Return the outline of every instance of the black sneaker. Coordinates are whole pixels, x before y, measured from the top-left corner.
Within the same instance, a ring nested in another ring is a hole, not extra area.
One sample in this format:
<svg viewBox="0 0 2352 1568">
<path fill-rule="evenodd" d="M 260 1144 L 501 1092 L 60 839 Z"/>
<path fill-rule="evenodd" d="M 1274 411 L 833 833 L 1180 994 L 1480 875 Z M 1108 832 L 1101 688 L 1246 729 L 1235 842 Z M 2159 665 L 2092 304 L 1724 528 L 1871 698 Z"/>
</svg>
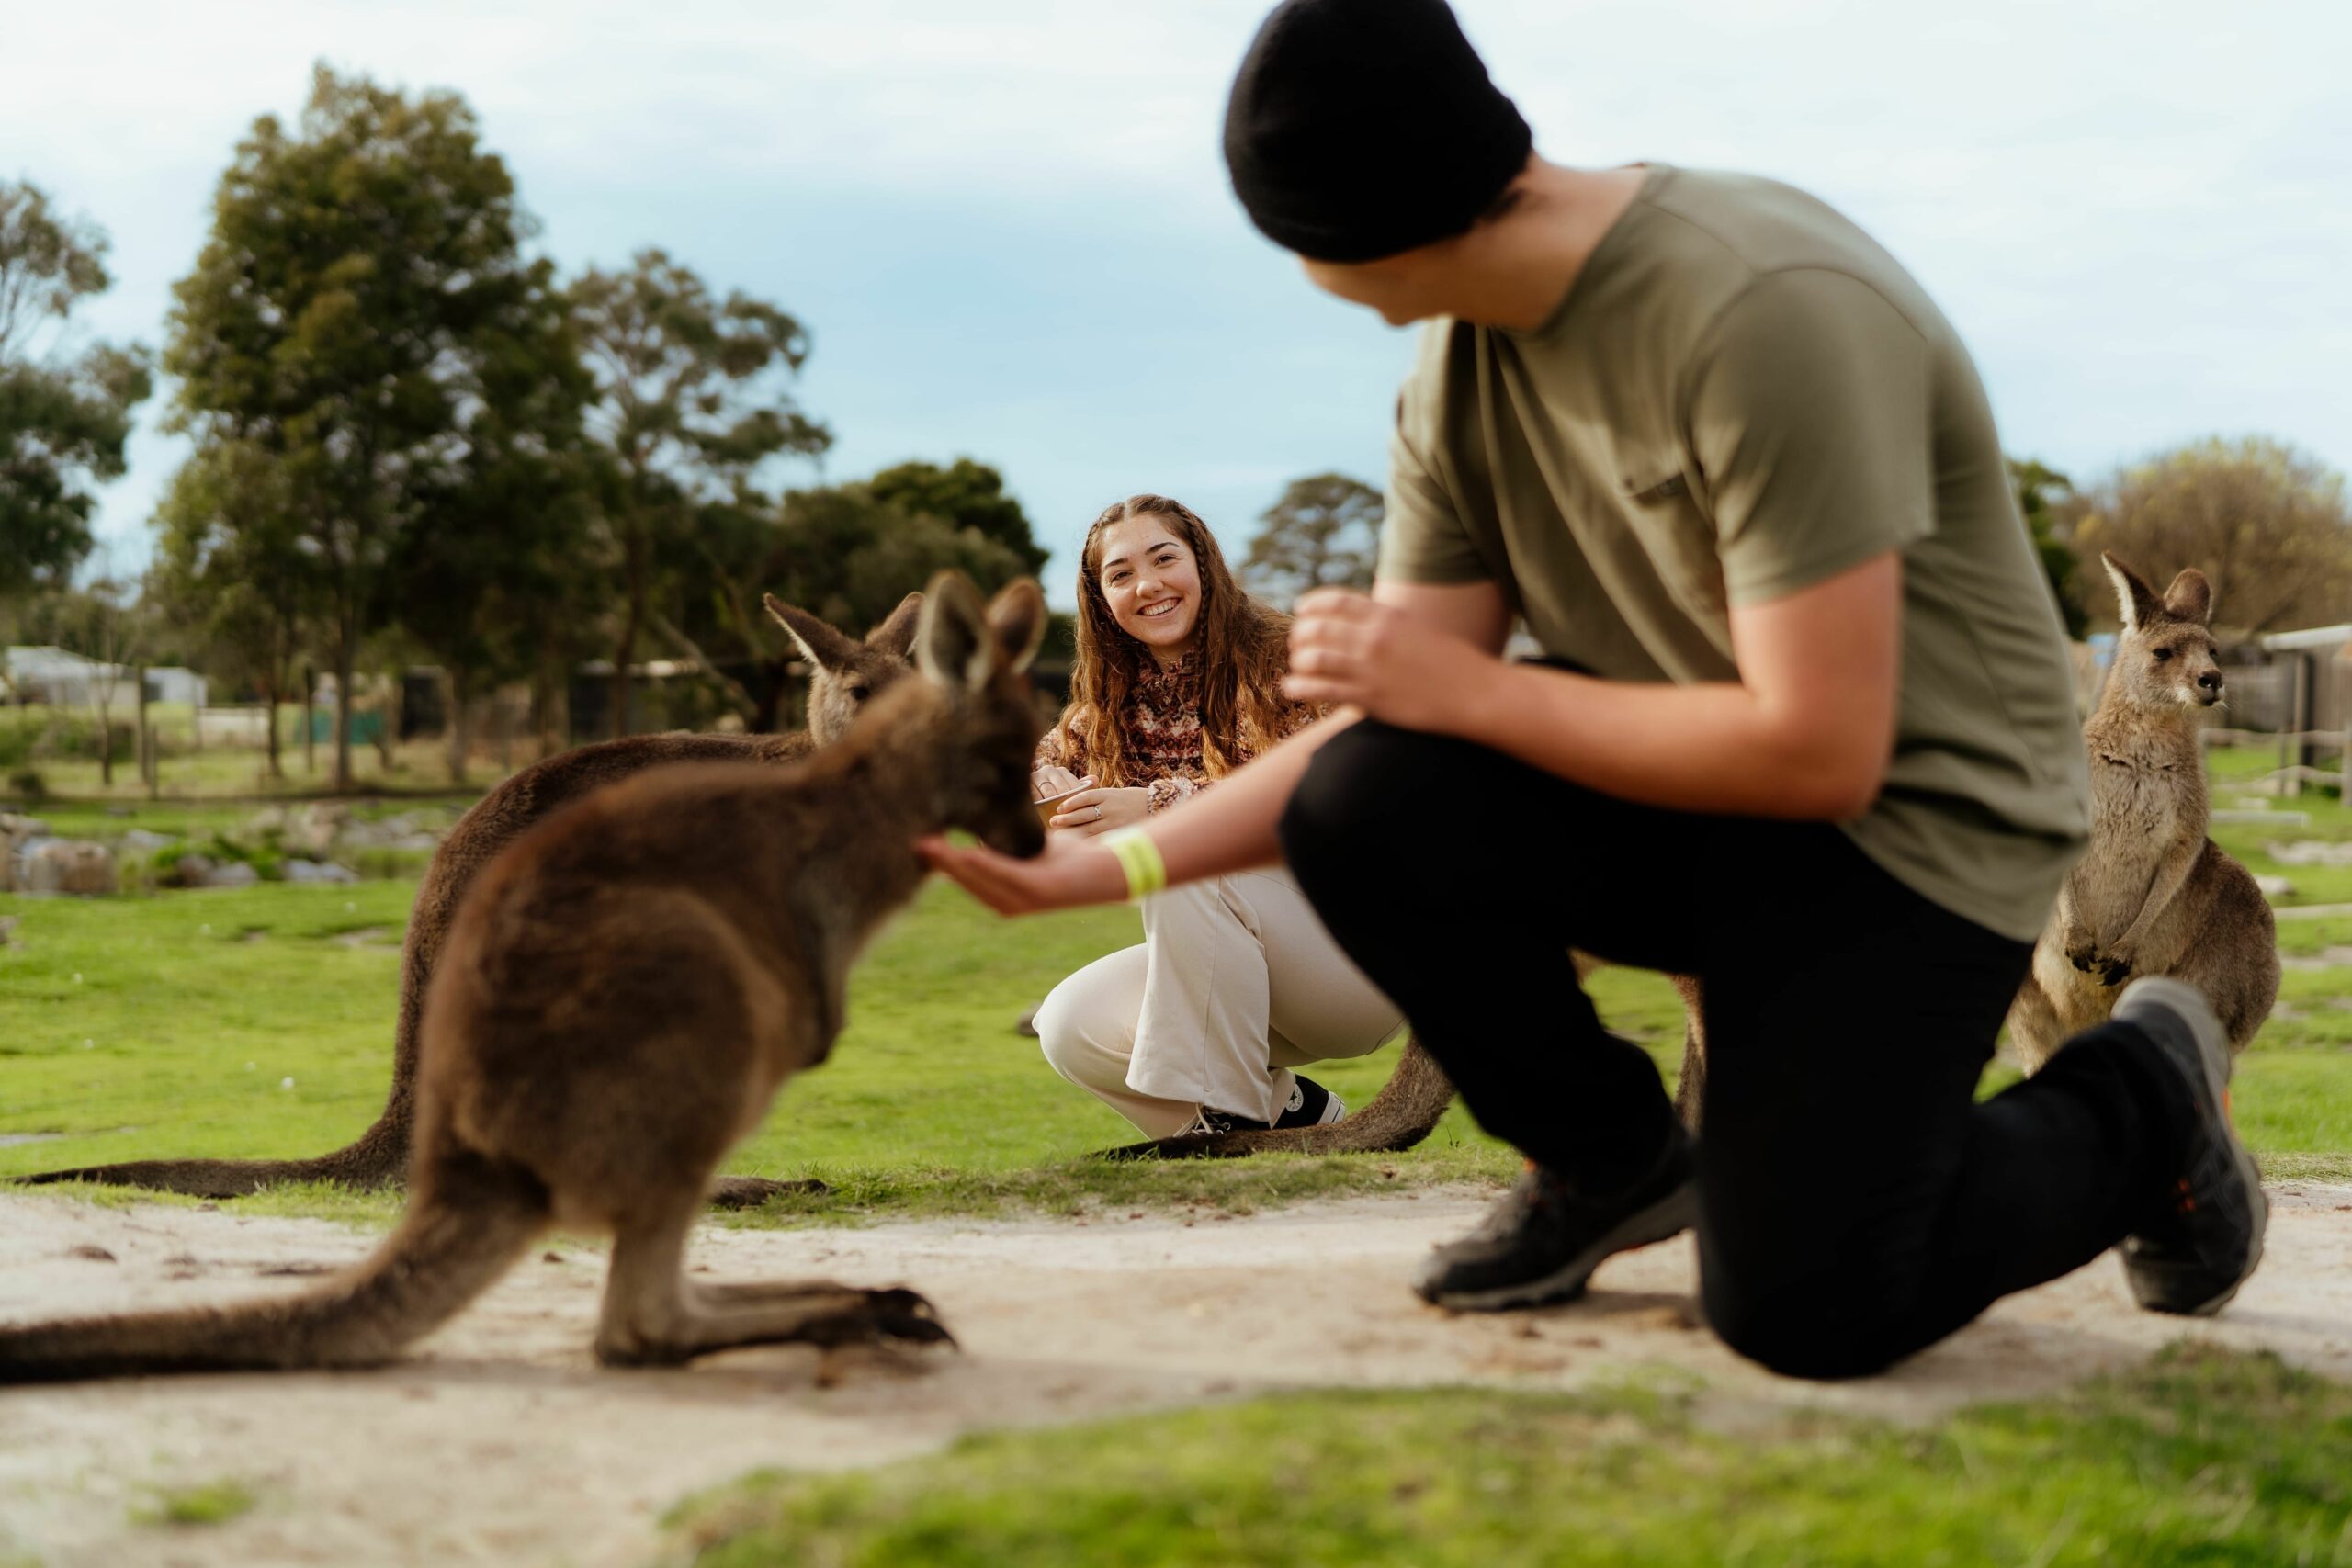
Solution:
<svg viewBox="0 0 2352 1568">
<path fill-rule="evenodd" d="M 1294 1088 L 1287 1105 L 1272 1123 L 1275 1128 L 1290 1128 L 1320 1125 L 1338 1122 L 1346 1114 L 1346 1109 L 1339 1095 L 1303 1076 L 1294 1074 Z"/>
<path fill-rule="evenodd" d="M 1267 1122 L 1203 1105 L 1198 1111 L 1193 1121 L 1173 1136 L 1181 1138 L 1215 1135 L 1268 1130 Z"/>
<path fill-rule="evenodd" d="M 2133 981 L 2120 996 L 2112 1018 L 2139 1026 L 2185 1082 L 2195 1115 L 2180 1172 L 2158 1218 L 2124 1241 L 2121 1249 L 2129 1286 L 2143 1309 L 2167 1314 L 2203 1316 L 2220 1312 L 2255 1270 L 2262 1255 L 2268 1210 L 2256 1165 L 2230 1123 L 2229 1086 L 2232 1064 L 2225 1032 L 2202 993 L 2176 978 L 2151 976 Z"/>
<path fill-rule="evenodd" d="M 1694 1144 L 1680 1131 L 1651 1174 L 1624 1194 L 1605 1200 L 1583 1200 L 1558 1177 L 1532 1164 L 1471 1236 L 1439 1247 L 1413 1282 L 1417 1293 L 1434 1304 L 1456 1310 L 1492 1311 L 1567 1300 L 1581 1294 L 1597 1264 L 1614 1254 L 1669 1239 L 1695 1223 L 1697 1209 Z"/>
</svg>

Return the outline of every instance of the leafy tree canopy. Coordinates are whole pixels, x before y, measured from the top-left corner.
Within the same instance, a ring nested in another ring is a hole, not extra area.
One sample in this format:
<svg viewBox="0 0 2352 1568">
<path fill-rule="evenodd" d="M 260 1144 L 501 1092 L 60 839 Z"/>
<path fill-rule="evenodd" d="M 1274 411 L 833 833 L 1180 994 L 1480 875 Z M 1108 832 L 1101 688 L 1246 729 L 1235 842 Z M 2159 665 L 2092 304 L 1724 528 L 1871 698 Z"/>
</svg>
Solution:
<svg viewBox="0 0 2352 1568">
<path fill-rule="evenodd" d="M 1326 586 L 1369 588 L 1374 579 L 1384 502 L 1381 492 L 1364 482 L 1335 472 L 1293 479 L 1274 504 L 1261 515 L 1261 528 L 1242 562 L 1239 573 L 1248 588 L 1283 607 L 1311 589 Z"/>
<path fill-rule="evenodd" d="M 104 265 L 107 239 L 94 225 L 57 212 L 43 191 L 29 184 L 0 184 L 0 597 L 65 581 L 91 549 L 95 487 L 122 475 L 132 408 L 150 395 L 152 382 L 144 352 L 94 344 L 76 355 L 66 348 L 68 321 L 78 301 L 104 291 L 111 283 Z"/>
<path fill-rule="evenodd" d="M 2088 621 L 2078 583 L 2077 557 L 2064 534 L 2060 509 L 2074 501 L 2074 490 L 2068 478 L 2036 459 L 2007 458 L 2009 478 L 2037 554 L 2071 637 L 2078 640 L 2087 634 Z"/>
<path fill-rule="evenodd" d="M 960 457 L 946 468 L 928 461 L 910 461 L 878 471 L 865 483 L 876 499 L 907 514 L 933 517 L 954 530 L 971 529 L 1011 548 L 1033 575 L 1042 570 L 1050 554 L 1035 543 L 1031 524 L 1018 500 L 1007 493 L 1002 474 L 992 466 Z"/>
<path fill-rule="evenodd" d="M 2086 566 L 2109 549 L 2159 584 L 2185 567 L 2198 567 L 2213 583 L 2216 624 L 2249 635 L 2352 620 L 2352 507 L 2347 507 L 2344 479 L 2309 454 L 2266 436 L 2214 437 L 2188 443 L 2111 473 L 2082 491 L 2061 510 L 2072 513 L 2072 541 Z M 2095 593 L 2090 608 L 2101 625 L 2116 624 L 2112 596 Z"/>
</svg>

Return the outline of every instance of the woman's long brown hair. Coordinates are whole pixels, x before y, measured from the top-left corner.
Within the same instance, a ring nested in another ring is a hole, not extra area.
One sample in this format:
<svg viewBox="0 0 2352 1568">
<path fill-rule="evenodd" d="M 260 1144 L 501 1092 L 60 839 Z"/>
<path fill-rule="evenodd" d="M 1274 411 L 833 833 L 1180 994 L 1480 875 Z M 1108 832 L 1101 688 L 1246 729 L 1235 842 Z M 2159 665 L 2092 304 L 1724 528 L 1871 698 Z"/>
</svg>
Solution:
<svg viewBox="0 0 2352 1568">
<path fill-rule="evenodd" d="M 1079 620 L 1069 705 L 1061 722 L 1071 750 L 1084 758 L 1076 772 L 1092 776 L 1101 787 L 1131 787 L 1148 783 L 1130 760 L 1123 717 L 1130 693 L 1141 671 L 1158 667 L 1147 647 L 1119 627 L 1100 585 L 1102 535 L 1113 524 L 1141 517 L 1159 516 L 1193 554 L 1201 584 L 1193 652 L 1198 671 L 1204 767 L 1211 777 L 1221 777 L 1281 739 L 1291 705 L 1279 686 L 1287 667 L 1288 618 L 1238 589 L 1213 535 L 1197 514 L 1170 497 L 1136 494 L 1105 509 L 1091 525 L 1084 541 L 1079 570 Z"/>
</svg>

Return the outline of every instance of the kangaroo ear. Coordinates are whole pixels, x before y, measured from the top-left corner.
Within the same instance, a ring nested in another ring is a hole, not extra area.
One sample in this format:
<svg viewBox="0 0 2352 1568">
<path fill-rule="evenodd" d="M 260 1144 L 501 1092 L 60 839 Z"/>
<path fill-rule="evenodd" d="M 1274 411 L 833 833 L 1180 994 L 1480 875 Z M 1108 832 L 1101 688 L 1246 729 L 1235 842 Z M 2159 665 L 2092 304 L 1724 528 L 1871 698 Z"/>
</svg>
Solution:
<svg viewBox="0 0 2352 1568">
<path fill-rule="evenodd" d="M 936 574 L 925 592 L 913 641 L 914 659 L 924 676 L 953 692 L 971 691 L 986 682 L 999 653 L 978 592 L 962 573 L 949 570 Z"/>
<path fill-rule="evenodd" d="M 2202 625 L 2209 623 L 2213 594 L 2209 581 L 2201 572 L 2192 568 L 2183 570 L 2167 588 L 2163 600 L 2163 609 L 2171 616 Z"/>
<path fill-rule="evenodd" d="M 856 656 L 858 645 L 821 618 L 776 599 L 773 594 L 763 594 L 763 604 L 770 615 L 789 633 L 807 660 L 829 670 L 845 669 Z"/>
<path fill-rule="evenodd" d="M 2164 606 L 2153 590 L 2127 565 L 2111 553 L 2102 551 L 2101 559 L 2116 589 L 2123 631 L 2127 634 L 2139 630 L 2162 614 Z"/>
<path fill-rule="evenodd" d="M 1033 579 L 1022 578 L 1004 587 L 989 604 L 988 619 L 1006 663 L 1016 671 L 1026 671 L 1041 644 L 1048 617 L 1042 590 Z"/>
<path fill-rule="evenodd" d="M 924 600 L 923 592 L 918 591 L 908 593 L 884 620 L 869 631 L 865 638 L 866 648 L 903 659 L 909 655 Z"/>
</svg>

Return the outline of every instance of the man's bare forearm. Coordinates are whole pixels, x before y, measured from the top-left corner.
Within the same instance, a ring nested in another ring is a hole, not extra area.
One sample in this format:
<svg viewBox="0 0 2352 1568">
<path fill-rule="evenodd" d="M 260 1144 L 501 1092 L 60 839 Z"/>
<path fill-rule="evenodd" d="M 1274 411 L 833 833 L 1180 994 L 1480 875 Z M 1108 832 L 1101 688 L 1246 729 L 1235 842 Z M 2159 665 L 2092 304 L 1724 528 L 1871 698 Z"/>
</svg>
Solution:
<svg viewBox="0 0 2352 1568">
<path fill-rule="evenodd" d="M 1170 885 L 1191 882 L 1277 863 L 1282 856 L 1276 829 L 1283 810 L 1320 746 L 1357 718 L 1353 713 L 1332 714 L 1277 744 L 1211 789 L 1158 816 L 1146 828 L 1167 866 Z"/>
</svg>

